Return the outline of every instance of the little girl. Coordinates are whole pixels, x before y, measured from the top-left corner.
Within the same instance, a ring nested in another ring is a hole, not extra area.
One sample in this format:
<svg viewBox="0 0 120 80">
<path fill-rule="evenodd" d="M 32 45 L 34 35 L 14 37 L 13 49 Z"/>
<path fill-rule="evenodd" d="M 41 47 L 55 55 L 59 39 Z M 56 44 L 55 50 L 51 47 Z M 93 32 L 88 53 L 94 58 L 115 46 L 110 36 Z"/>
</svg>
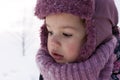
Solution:
<svg viewBox="0 0 120 80">
<path fill-rule="evenodd" d="M 35 10 L 35 14 L 38 18 L 46 20 L 41 28 L 41 47 L 38 52 L 36 56 L 36 58 L 37 64 L 40 70 L 40 72 L 43 78 L 43 80 L 115 80 L 111 77 L 114 65 L 113 66 L 115 59 L 116 61 L 116 55 L 115 57 L 114 52 L 117 42 L 117 38 L 115 37 L 119 36 L 119 33 L 117 25 L 118 23 L 118 15 L 114 0 L 38 0 L 36 6 Z"/>
</svg>

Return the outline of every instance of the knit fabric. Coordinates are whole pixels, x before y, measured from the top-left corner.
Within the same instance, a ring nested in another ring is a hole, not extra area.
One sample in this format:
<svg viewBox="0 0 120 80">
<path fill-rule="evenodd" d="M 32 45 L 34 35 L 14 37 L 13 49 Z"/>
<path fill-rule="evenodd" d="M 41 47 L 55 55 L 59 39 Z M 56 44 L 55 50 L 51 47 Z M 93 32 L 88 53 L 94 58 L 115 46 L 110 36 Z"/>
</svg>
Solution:
<svg viewBox="0 0 120 80">
<path fill-rule="evenodd" d="M 43 76 L 44 80 L 111 80 L 111 76 L 113 67 L 114 55 L 113 56 L 114 49 L 116 45 L 117 39 L 113 37 L 112 39 L 107 42 L 102 44 L 98 47 L 94 53 L 94 55 L 93 55 L 87 60 L 83 62 L 73 63 L 60 64 L 55 62 L 51 57 L 46 50 L 41 49 L 39 50 L 37 55 L 36 58 L 37 64 L 39 68 L 41 73 Z"/>
</svg>

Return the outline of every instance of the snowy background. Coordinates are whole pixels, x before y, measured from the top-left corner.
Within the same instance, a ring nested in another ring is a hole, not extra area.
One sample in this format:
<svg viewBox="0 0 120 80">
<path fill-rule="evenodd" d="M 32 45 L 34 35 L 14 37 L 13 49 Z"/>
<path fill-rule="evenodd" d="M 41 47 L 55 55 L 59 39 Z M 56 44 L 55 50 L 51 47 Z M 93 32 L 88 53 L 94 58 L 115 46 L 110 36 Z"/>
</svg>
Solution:
<svg viewBox="0 0 120 80">
<path fill-rule="evenodd" d="M 38 19 L 38 18 L 34 16 L 34 8 L 36 1 L 37 0 L 0 0 L 0 80 L 38 80 L 39 76 L 39 71 L 36 65 L 35 60 L 35 56 L 39 47 L 40 47 L 39 36 L 39 28 L 41 24 L 42 26 L 43 21 L 39 20 Z M 119 12 L 120 14 L 120 0 L 115 0 Z M 120 23 L 119 24 L 120 26 Z"/>
</svg>

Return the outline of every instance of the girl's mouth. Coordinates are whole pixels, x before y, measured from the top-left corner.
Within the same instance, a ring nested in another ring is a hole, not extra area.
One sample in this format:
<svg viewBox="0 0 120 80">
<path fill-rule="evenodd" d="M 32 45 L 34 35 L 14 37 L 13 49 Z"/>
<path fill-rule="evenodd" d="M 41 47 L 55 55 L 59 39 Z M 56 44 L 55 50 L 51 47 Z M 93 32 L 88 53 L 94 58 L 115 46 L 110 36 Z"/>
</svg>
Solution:
<svg viewBox="0 0 120 80">
<path fill-rule="evenodd" d="M 63 58 L 63 56 L 57 53 L 52 53 L 54 59 L 57 60 L 62 60 Z"/>
</svg>

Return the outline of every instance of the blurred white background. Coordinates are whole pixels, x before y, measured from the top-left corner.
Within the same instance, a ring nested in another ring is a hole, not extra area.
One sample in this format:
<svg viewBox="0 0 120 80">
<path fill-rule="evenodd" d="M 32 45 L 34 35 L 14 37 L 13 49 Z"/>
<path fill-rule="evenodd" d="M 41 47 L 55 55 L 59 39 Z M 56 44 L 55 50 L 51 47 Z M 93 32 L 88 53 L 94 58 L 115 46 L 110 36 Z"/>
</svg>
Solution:
<svg viewBox="0 0 120 80">
<path fill-rule="evenodd" d="M 36 2 L 36 0 L 0 0 L 0 80 L 38 80 L 39 76 L 39 71 L 36 65 L 35 60 L 35 56 L 39 47 L 40 47 L 39 33 L 39 29 L 43 22 L 44 21 L 38 20 L 38 18 L 34 16 L 34 9 Z M 115 0 L 119 13 L 120 16 L 120 0 Z M 120 22 L 118 25 L 120 26 Z"/>
<path fill-rule="evenodd" d="M 35 60 L 35 56 L 36 54 L 40 44 L 39 39 L 39 28 L 42 23 L 42 21 L 38 20 L 37 17 L 34 16 L 34 8 L 36 1 L 37 0 L 0 0 L 0 80 L 38 80 L 39 76 L 39 71 L 36 65 Z"/>
</svg>

